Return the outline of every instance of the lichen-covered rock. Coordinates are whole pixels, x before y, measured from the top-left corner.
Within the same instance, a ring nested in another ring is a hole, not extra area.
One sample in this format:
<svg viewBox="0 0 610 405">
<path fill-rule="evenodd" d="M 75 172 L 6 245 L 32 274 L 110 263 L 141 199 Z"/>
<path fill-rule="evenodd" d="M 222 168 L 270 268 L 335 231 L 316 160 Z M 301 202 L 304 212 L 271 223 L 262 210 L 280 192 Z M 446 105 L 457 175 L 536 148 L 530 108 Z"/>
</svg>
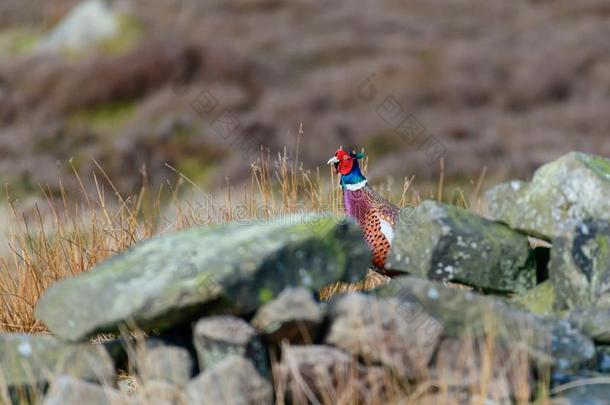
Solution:
<svg viewBox="0 0 610 405">
<path fill-rule="evenodd" d="M 259 308 L 251 322 L 254 327 L 263 335 L 266 342 L 272 344 L 277 344 L 284 340 L 293 343 L 310 343 L 315 340 L 316 334 L 324 316 L 323 312 L 318 304 L 314 299 L 311 292 L 303 288 L 287 288 L 275 299 Z"/>
<path fill-rule="evenodd" d="M 598 343 L 610 344 L 610 308 L 579 308 L 569 311 L 567 319 L 585 334 Z"/>
<path fill-rule="evenodd" d="M 570 231 L 554 239 L 550 267 L 550 278 L 556 292 L 556 305 L 558 309 L 584 307 L 599 307 L 610 308 L 610 222 L 602 220 L 586 220 L 579 223 Z"/>
<path fill-rule="evenodd" d="M 0 334 L 0 380 L 8 389 L 23 387 L 35 387 L 44 386 L 54 375 L 63 374 L 80 379 L 103 383 L 113 383 L 115 376 L 114 366 L 110 357 L 102 345 L 84 344 L 73 345 L 65 344 L 48 335 Z"/>
<path fill-rule="evenodd" d="M 334 302 L 331 312 L 332 325 L 326 343 L 336 346 L 373 364 L 382 364 L 395 372 L 402 378 L 414 378 L 422 376 L 426 370 L 443 330 L 441 324 L 414 302 L 402 302 L 397 298 L 389 298 L 381 300 L 355 292 Z"/>
<path fill-rule="evenodd" d="M 516 296 L 513 301 L 516 305 L 528 310 L 531 312 L 542 315 L 549 315 L 553 313 L 553 308 L 555 300 L 555 294 L 553 285 L 548 279 L 528 291 L 524 294 L 520 296 Z"/>
<path fill-rule="evenodd" d="M 153 340 L 138 350 L 138 359 L 137 364 L 139 376 L 145 381 L 164 381 L 179 387 L 184 387 L 190 379 L 193 368 L 193 362 L 189 353 L 186 349 L 176 346 L 166 345 L 160 342 Z"/>
<path fill-rule="evenodd" d="M 49 390 L 44 399 L 43 405 L 80 405 L 84 404 L 91 405 L 126 405 L 130 404 L 129 399 L 121 394 L 118 390 L 115 390 L 107 386 L 102 386 L 77 379 L 78 378 L 62 375 L 56 378 L 52 383 Z"/>
<path fill-rule="evenodd" d="M 413 277 L 402 277 L 393 280 L 391 284 L 378 290 L 375 294 L 384 299 L 394 297 L 406 303 L 415 303 L 442 324 L 446 335 L 453 337 L 461 337 L 466 335 L 479 336 L 490 330 L 500 339 L 507 344 L 514 344 L 518 347 L 527 347 L 531 358 L 535 363 L 544 366 L 552 364 L 554 368 L 566 373 L 572 372 L 589 363 L 595 354 L 593 341 L 571 326 L 569 322 L 549 316 L 542 316 L 518 309 L 501 300 L 468 291 L 446 287 L 434 282 Z"/>
<path fill-rule="evenodd" d="M 302 286 L 314 291 L 334 281 L 355 281 L 365 276 L 370 254 L 357 224 L 338 217 L 311 214 L 282 217 L 265 224 L 246 225 L 237 223 L 222 226 L 194 228 L 141 243 L 81 275 L 56 283 L 47 290 L 37 304 L 36 317 L 48 326 L 51 331 L 66 340 L 76 341 L 101 331 L 116 331 L 119 325 L 132 320 L 143 330 L 157 329 L 163 330 L 206 310 L 206 305 L 223 305 L 234 313 L 251 313 L 289 286 Z"/>
<path fill-rule="evenodd" d="M 447 280 L 498 291 L 515 292 L 523 292 L 535 285 L 536 277 L 534 256 L 526 236 L 516 232 L 501 224 L 495 223 L 463 209 L 431 201 L 426 201 L 410 213 L 413 222 L 399 221 L 396 226 L 394 238 L 386 266 L 390 270 L 407 272 L 437 280 Z"/>
<path fill-rule="evenodd" d="M 217 316 L 200 319 L 196 324 L 193 333 L 193 342 L 197 353 L 200 370 L 206 370 L 231 355 L 240 355 L 252 361 L 259 373 L 266 375 L 268 370 L 267 363 L 267 352 L 259 336 L 254 328 L 242 319 L 232 316 Z"/>
<path fill-rule="evenodd" d="M 253 365 L 247 360 L 239 356 L 233 355 L 228 357 L 202 373 L 188 384 L 186 394 L 188 404 L 209 405 L 227 404 L 238 405 L 267 405 L 273 403 L 273 393 L 271 384 L 259 375 Z"/>
<path fill-rule="evenodd" d="M 506 223 L 511 227 L 549 240 L 572 228 L 578 222 L 590 218 L 610 221 L 610 160 L 597 156 L 576 152 L 572 152 L 555 161 L 547 164 L 536 171 L 531 183 L 515 181 L 497 186 L 488 191 L 486 196 L 492 218 Z"/>
</svg>

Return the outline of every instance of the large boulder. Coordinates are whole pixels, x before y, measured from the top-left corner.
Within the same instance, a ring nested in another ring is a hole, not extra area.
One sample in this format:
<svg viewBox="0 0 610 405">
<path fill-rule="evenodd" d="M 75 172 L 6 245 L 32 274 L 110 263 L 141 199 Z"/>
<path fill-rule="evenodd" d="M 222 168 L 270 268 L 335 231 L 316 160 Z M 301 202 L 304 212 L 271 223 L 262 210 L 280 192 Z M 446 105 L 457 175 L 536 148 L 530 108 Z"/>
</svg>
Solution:
<svg viewBox="0 0 610 405">
<path fill-rule="evenodd" d="M 239 405 L 265 405 L 273 403 L 273 392 L 271 384 L 259 375 L 254 367 L 248 360 L 234 354 L 226 358 L 191 381 L 186 388 L 187 404 L 210 405 L 226 404 Z"/>
<path fill-rule="evenodd" d="M 381 300 L 359 293 L 353 293 L 335 301 L 331 311 L 332 326 L 325 342 L 362 358 L 369 364 L 380 364 L 390 369 L 402 378 L 413 379 L 424 375 L 444 328 L 439 322 L 427 313 L 416 303 L 402 302 L 397 298 L 389 298 Z"/>
<path fill-rule="evenodd" d="M 141 243 L 103 263 L 86 273 L 57 283 L 47 290 L 37 304 L 36 316 L 61 338 L 72 341 L 80 340 L 99 332 L 116 331 L 121 324 L 130 321 L 145 330 L 155 329 L 164 330 L 178 323 L 221 307 L 236 314 L 249 314 L 281 292 L 287 286 L 302 286 L 314 292 L 327 284 L 337 281 L 355 281 L 364 277 L 371 253 L 364 242 L 360 228 L 354 222 L 338 217 L 311 214 L 283 217 L 265 224 L 246 225 L 239 223 L 220 226 L 194 228 Z"/>
<path fill-rule="evenodd" d="M 0 339 L 0 380 L 10 390 L 15 389 L 44 387 L 52 377 L 61 374 L 81 379 L 102 383 L 112 384 L 116 376 L 113 363 L 103 345 L 85 344 L 70 345 L 61 342 L 49 335 L 1 334 Z"/>
<path fill-rule="evenodd" d="M 606 220 L 586 220 L 579 223 L 570 231 L 553 239 L 553 249 L 551 254 L 550 273 L 550 279 L 554 286 L 556 297 L 555 306 L 559 309 L 585 307 L 601 307 L 610 309 L 610 222 Z"/>
<path fill-rule="evenodd" d="M 456 207 L 431 201 L 426 201 L 414 210 L 409 209 L 410 221 L 399 221 L 396 226 L 394 238 L 386 266 L 389 270 L 407 272 L 437 280 L 448 280 L 492 290 L 508 292 L 523 292 L 535 285 L 536 280 L 535 259 L 526 236 L 512 230 L 504 225 L 492 222 L 473 213 Z"/>
<path fill-rule="evenodd" d="M 610 160 L 597 156 L 576 152 L 572 152 L 555 161 L 547 164 L 538 169 L 530 183 L 515 181 L 499 185 L 486 193 L 491 217 L 506 223 L 511 227 L 548 240 L 572 228 L 577 222 L 590 218 L 610 221 Z"/>
<path fill-rule="evenodd" d="M 542 316 L 519 309 L 502 300 L 455 288 L 444 287 L 438 283 L 413 277 L 401 277 L 374 293 L 382 299 L 397 298 L 404 303 L 416 303 L 427 313 L 443 325 L 445 334 L 450 337 L 460 338 L 464 336 L 482 336 L 491 330 L 499 341 L 516 348 L 527 347 L 530 358 L 536 364 L 544 367 L 552 365 L 555 371 L 564 374 L 572 373 L 588 365 L 595 356 L 595 347 L 592 340 L 575 328 L 567 321 L 550 316 Z"/>
</svg>

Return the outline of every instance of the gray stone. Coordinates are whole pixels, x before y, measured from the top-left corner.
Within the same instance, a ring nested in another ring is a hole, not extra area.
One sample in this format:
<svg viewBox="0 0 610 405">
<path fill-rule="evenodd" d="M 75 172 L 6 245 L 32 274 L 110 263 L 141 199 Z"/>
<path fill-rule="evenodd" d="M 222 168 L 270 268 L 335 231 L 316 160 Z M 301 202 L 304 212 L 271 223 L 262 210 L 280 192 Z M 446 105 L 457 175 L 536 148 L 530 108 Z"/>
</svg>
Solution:
<svg viewBox="0 0 610 405">
<path fill-rule="evenodd" d="M 116 331 L 121 324 L 131 320 L 143 330 L 163 330 L 202 312 L 222 309 L 237 314 L 252 313 L 261 305 L 271 300 L 286 287 L 302 286 L 314 291 L 334 281 L 356 281 L 364 277 L 371 254 L 356 223 L 332 216 L 308 214 L 283 217 L 264 224 L 245 225 L 239 223 L 190 229 L 170 235 L 164 235 L 142 243 L 80 275 L 54 284 L 43 295 L 36 306 L 36 317 L 48 326 L 51 331 L 67 341 L 80 340 L 102 331 Z"/>
<path fill-rule="evenodd" d="M 187 404 L 183 389 L 166 381 L 154 380 L 152 381 L 145 381 L 140 391 L 134 399 L 131 405 L 178 405 Z"/>
<path fill-rule="evenodd" d="M 597 307 L 610 308 L 610 222 L 602 220 L 586 220 L 577 224 L 572 231 L 554 239 L 553 243 L 554 247 L 551 254 L 550 273 L 550 279 L 554 286 L 556 297 L 555 308 L 560 309 L 566 309 L 582 307 Z"/>
<path fill-rule="evenodd" d="M 424 375 L 443 330 L 441 324 L 418 305 L 410 302 L 402 302 L 397 298 L 388 298 L 380 300 L 360 293 L 353 293 L 335 301 L 331 309 L 332 326 L 325 342 L 362 358 L 371 364 L 382 364 L 395 372 L 402 378 L 415 378 Z"/>
<path fill-rule="evenodd" d="M 610 344 L 610 308 L 578 308 L 570 311 L 567 316 L 567 319 L 585 334 L 598 343 L 603 343 Z"/>
<path fill-rule="evenodd" d="M 375 294 L 382 298 L 395 297 L 404 302 L 416 303 L 443 325 L 445 334 L 452 337 L 480 336 L 491 329 L 496 337 L 507 344 L 527 347 L 532 361 L 541 366 L 553 365 L 555 369 L 570 372 L 577 370 L 591 362 L 595 354 L 595 347 L 591 339 L 581 333 L 567 321 L 550 316 L 543 316 L 519 309 L 502 300 L 459 289 L 446 287 L 438 283 L 413 277 L 401 277 L 393 280 L 391 284 L 378 290 Z"/>
<path fill-rule="evenodd" d="M 456 393 L 472 394 L 474 392 L 487 392 L 486 400 L 490 403 L 528 403 L 531 393 L 528 387 L 532 387 L 534 381 L 529 362 L 527 350 L 513 348 L 509 351 L 506 346 L 496 341 L 491 345 L 483 340 L 467 337 L 457 339 L 453 338 L 444 339 L 440 344 L 430 371 L 431 376 L 434 380 L 443 382 L 449 391 Z"/>
<path fill-rule="evenodd" d="M 399 220 L 395 229 L 395 235 L 386 265 L 388 270 L 407 272 L 436 280 L 446 280 L 498 291 L 511 292 L 523 292 L 535 285 L 536 280 L 535 261 L 527 237 L 510 229 L 504 225 L 495 223 L 466 210 L 432 201 L 426 201 L 414 210 L 407 208 L 401 211 L 400 216 L 408 215 L 412 222 Z"/>
<path fill-rule="evenodd" d="M 267 343 L 276 344 L 286 340 L 291 343 L 311 343 L 315 339 L 319 327 L 323 319 L 323 312 L 318 304 L 314 299 L 311 292 L 303 288 L 287 288 L 275 299 L 259 308 L 251 322 L 254 327 L 263 335 Z"/>
<path fill-rule="evenodd" d="M 579 222 L 588 218 L 594 218 L 609 221 L 610 215 L 610 160 L 597 156 L 576 152 L 572 152 L 555 161 L 547 164 L 536 171 L 531 183 L 515 181 L 497 186 L 486 193 L 490 215 L 495 219 L 506 223 L 511 227 L 548 240 L 561 234 Z"/>
<path fill-rule="evenodd" d="M 200 370 L 205 370 L 215 365 L 231 354 L 243 356 L 251 360 L 261 374 L 265 375 L 267 371 L 267 354 L 259 336 L 254 328 L 242 319 L 232 316 L 217 316 L 200 319 L 196 324 L 193 333 L 193 342 L 197 352 Z"/>
<path fill-rule="evenodd" d="M 70 345 L 61 342 L 49 335 L 0 334 L 0 381 L 9 388 L 44 386 L 54 375 L 63 374 L 85 380 L 112 384 L 116 376 L 113 362 L 105 349 L 102 345 L 86 344 Z"/>
<path fill-rule="evenodd" d="M 44 399 L 43 405 L 81 405 L 85 404 L 90 405 L 127 405 L 130 403 L 128 399 L 120 394 L 120 392 L 111 388 L 90 383 L 71 377 L 62 375 L 57 377 L 52 383 L 49 390 Z"/>
<path fill-rule="evenodd" d="M 189 353 L 186 349 L 176 346 L 163 345 L 165 344 L 147 344 L 138 352 L 138 372 L 143 381 L 164 381 L 179 387 L 184 387 L 190 379 L 193 366 L 193 362 Z"/>
<path fill-rule="evenodd" d="M 561 391 L 556 398 L 551 401 L 552 405 L 607 405 L 610 401 L 610 384 L 601 382 L 596 384 L 592 383 L 584 384 Z"/>
<path fill-rule="evenodd" d="M 118 34 L 120 26 L 119 25 L 118 16 L 113 12 L 105 1 L 101 0 L 87 0 L 77 5 L 60 23 L 50 34 L 39 43 L 39 49 L 48 50 L 60 50 L 64 49 L 73 50 L 84 50 L 102 40 L 110 38 Z"/>
<path fill-rule="evenodd" d="M 228 404 L 237 405 L 268 405 L 273 403 L 273 392 L 271 384 L 259 375 L 251 362 L 240 356 L 233 355 L 226 358 L 191 381 L 186 388 L 187 404 L 208 405 Z"/>
<path fill-rule="evenodd" d="M 555 299 L 555 293 L 553 284 L 548 279 L 528 291 L 524 294 L 519 296 L 515 296 L 512 301 L 514 304 L 536 314 L 545 315 L 553 314 L 553 310 Z"/>
</svg>

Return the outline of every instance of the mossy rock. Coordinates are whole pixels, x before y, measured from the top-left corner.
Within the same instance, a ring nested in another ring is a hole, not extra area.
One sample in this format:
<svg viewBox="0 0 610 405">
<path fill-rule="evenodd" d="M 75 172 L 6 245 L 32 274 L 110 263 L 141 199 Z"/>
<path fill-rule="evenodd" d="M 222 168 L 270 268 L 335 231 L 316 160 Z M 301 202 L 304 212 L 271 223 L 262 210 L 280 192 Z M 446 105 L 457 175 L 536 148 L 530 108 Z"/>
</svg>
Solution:
<svg viewBox="0 0 610 405">
<path fill-rule="evenodd" d="M 526 236 L 510 229 L 504 225 L 490 221 L 471 212 L 457 207 L 431 201 L 426 201 L 415 209 L 409 208 L 402 209 L 395 230 L 395 235 L 386 266 L 389 270 L 406 272 L 431 279 L 457 282 L 497 292 L 524 292 L 533 287 L 536 281 L 535 259 Z"/>
<path fill-rule="evenodd" d="M 97 266 L 90 271 L 70 279 L 58 282 L 47 290 L 37 304 L 36 317 L 47 325 L 52 332 L 64 339 L 72 341 L 81 340 L 98 332 L 114 332 L 123 324 L 131 321 L 144 330 L 164 330 L 184 320 L 193 319 L 214 311 L 231 312 L 238 315 L 252 314 L 259 307 L 280 293 L 284 288 L 301 286 L 315 292 L 325 285 L 338 281 L 353 282 L 364 277 L 371 255 L 357 224 L 344 218 L 325 215 L 308 214 L 283 217 L 265 223 L 253 222 L 194 228 L 141 243 Z"/>
<path fill-rule="evenodd" d="M 598 156 L 577 152 L 572 152 L 557 160 L 547 164 L 538 169 L 530 183 L 518 181 L 502 184 L 488 191 L 486 195 L 491 216 L 495 219 L 506 223 L 513 228 L 521 230 L 535 236 L 549 240 L 571 230 L 575 224 L 588 218 L 592 218 L 610 221 L 610 160 Z"/>
</svg>

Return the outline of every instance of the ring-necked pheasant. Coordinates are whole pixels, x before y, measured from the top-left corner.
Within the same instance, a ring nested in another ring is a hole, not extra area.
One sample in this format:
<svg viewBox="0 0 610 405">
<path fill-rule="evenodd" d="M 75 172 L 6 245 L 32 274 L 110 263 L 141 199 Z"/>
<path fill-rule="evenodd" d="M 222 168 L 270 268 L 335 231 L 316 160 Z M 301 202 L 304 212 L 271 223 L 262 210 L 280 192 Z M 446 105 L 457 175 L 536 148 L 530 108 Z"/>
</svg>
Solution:
<svg viewBox="0 0 610 405">
<path fill-rule="evenodd" d="M 347 215 L 355 219 L 363 230 L 364 236 L 372 252 L 372 264 L 374 269 L 383 274 L 387 274 L 384 268 L 387 255 L 394 236 L 394 227 L 398 218 L 398 208 L 376 193 L 368 184 L 360 169 L 358 160 L 364 157 L 363 153 L 347 152 L 340 148 L 328 162 L 328 164 L 333 164 L 336 170 L 341 176 L 340 183 L 343 189 L 344 207 Z"/>
</svg>

